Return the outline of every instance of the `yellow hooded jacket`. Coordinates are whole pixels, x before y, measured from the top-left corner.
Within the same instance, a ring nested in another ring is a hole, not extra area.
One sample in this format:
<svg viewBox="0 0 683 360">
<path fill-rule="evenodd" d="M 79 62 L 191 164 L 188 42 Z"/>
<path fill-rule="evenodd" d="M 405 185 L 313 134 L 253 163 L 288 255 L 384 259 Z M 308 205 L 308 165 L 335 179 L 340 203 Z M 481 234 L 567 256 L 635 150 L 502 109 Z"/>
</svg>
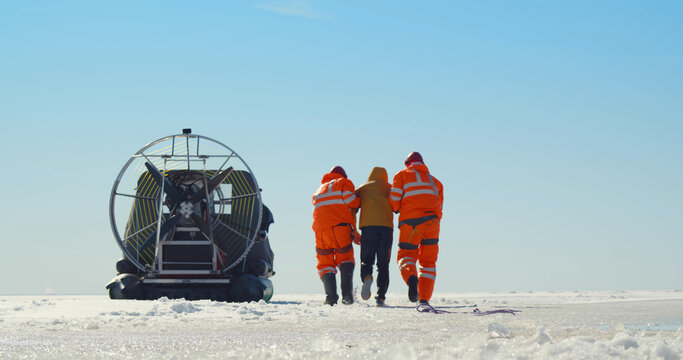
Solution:
<svg viewBox="0 0 683 360">
<path fill-rule="evenodd" d="M 382 167 L 374 167 L 369 176 L 368 181 L 357 189 L 356 193 L 360 199 L 360 212 L 359 229 L 368 226 L 383 226 L 393 228 L 393 213 L 391 205 L 389 201 L 391 186 L 388 182 L 388 177 L 386 169 Z"/>
</svg>

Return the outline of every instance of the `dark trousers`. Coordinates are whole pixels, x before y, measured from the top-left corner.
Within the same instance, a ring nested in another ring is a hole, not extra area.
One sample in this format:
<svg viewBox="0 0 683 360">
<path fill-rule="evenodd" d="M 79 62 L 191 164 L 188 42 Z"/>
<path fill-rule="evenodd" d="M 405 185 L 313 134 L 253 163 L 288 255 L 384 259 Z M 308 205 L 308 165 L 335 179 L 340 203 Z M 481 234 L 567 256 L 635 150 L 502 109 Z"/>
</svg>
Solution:
<svg viewBox="0 0 683 360">
<path fill-rule="evenodd" d="M 381 226 L 367 226 L 361 228 L 361 264 L 360 271 L 361 281 L 368 275 L 372 275 L 373 271 L 373 267 L 376 257 L 377 263 L 377 285 L 378 289 L 377 293 L 379 298 L 384 299 L 389 285 L 389 264 L 393 239 L 393 228 Z"/>
</svg>

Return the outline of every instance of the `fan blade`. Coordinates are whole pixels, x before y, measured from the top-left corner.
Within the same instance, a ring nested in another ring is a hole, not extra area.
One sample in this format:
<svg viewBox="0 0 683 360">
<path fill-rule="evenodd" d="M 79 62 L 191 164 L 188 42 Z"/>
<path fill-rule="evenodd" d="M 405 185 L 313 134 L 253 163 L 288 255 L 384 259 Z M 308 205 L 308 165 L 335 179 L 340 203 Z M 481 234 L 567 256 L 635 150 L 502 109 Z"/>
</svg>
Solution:
<svg viewBox="0 0 683 360">
<path fill-rule="evenodd" d="M 217 188 L 220 184 L 224 182 L 234 169 L 230 167 L 225 170 L 218 174 L 217 174 L 208 181 L 208 192 L 210 193 Z"/>
<path fill-rule="evenodd" d="M 217 174 L 212 178 L 207 180 L 207 189 L 198 189 L 192 196 L 190 201 L 194 203 L 199 201 L 205 198 L 207 193 L 209 194 L 217 188 L 230 174 L 234 168 L 230 167 L 225 170 Z"/>
<path fill-rule="evenodd" d="M 194 213 L 190 215 L 193 220 L 194 220 L 195 224 L 199 229 L 201 233 L 205 236 L 207 240 L 211 240 L 212 238 L 212 232 L 210 227 L 208 223 L 207 223 L 198 215 Z"/>
<path fill-rule="evenodd" d="M 172 228 L 176 224 L 181 217 L 177 215 L 173 215 L 163 223 L 161 227 L 160 238 L 163 238 Z M 152 241 L 156 239 L 156 231 L 155 231 L 147 237 L 140 247 L 138 247 L 138 251 L 139 251 L 149 245 Z"/>
<path fill-rule="evenodd" d="M 146 161 L 145 165 L 152 176 L 157 185 L 161 187 L 163 178 L 164 184 L 164 192 L 173 200 L 174 204 L 179 204 L 183 199 L 182 192 L 175 188 L 169 180 L 159 172 L 159 170 L 150 163 Z"/>
</svg>

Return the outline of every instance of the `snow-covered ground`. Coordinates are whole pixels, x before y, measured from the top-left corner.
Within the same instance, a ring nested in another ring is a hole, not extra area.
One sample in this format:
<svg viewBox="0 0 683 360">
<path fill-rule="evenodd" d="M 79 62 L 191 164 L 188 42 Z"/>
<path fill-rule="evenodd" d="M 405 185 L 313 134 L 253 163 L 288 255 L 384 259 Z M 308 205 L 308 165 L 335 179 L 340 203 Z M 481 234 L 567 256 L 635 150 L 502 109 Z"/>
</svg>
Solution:
<svg viewBox="0 0 683 360">
<path fill-rule="evenodd" d="M 683 291 L 613 291 L 609 292 L 534 292 L 438 294 L 432 299 L 433 305 L 455 313 L 439 314 L 417 313 L 404 294 L 389 294 L 386 308 L 378 308 L 364 301 L 348 306 L 322 306 L 323 295 L 275 295 L 271 303 L 226 303 L 161 299 L 156 301 L 113 301 L 104 296 L 13 296 L 0 298 L 0 358 L 85 359 L 167 359 L 182 358 L 205 359 L 336 359 L 340 358 L 409 359 L 680 359 L 683 352 Z M 517 315 L 505 314 L 474 316 L 471 312 L 475 303 L 481 311 L 502 308 L 521 310 Z"/>
</svg>

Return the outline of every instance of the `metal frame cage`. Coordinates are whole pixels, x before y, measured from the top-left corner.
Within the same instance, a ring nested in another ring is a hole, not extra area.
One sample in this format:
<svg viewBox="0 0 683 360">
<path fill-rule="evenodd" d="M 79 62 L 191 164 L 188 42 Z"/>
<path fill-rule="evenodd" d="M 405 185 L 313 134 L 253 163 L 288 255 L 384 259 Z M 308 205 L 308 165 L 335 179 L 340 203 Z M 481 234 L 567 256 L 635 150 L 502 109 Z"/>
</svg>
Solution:
<svg viewBox="0 0 683 360">
<path fill-rule="evenodd" d="M 149 278 L 177 274 L 225 274 L 244 260 L 258 236 L 263 214 L 261 191 L 251 169 L 235 151 L 219 141 L 200 135 L 192 134 L 187 130 L 182 134 L 166 136 L 146 145 L 131 156 L 119 173 L 112 187 L 109 209 L 111 226 L 116 241 L 126 258 Z"/>
</svg>

